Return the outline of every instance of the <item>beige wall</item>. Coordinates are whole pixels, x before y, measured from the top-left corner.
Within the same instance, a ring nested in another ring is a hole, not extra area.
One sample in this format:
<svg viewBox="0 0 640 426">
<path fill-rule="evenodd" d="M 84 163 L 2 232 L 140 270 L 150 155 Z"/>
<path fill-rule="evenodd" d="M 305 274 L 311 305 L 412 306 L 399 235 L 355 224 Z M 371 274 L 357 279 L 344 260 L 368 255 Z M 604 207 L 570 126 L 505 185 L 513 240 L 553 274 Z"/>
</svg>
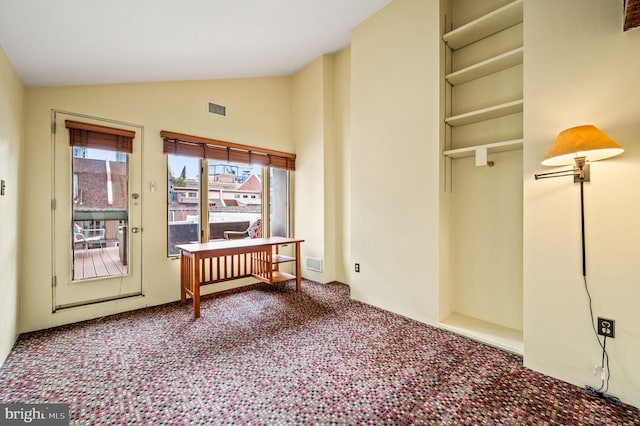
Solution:
<svg viewBox="0 0 640 426">
<path fill-rule="evenodd" d="M 336 217 L 337 213 L 336 206 L 337 201 L 336 196 L 336 138 L 334 126 L 334 55 L 323 55 L 322 86 L 323 95 L 324 139 L 323 149 L 324 159 L 324 227 L 325 261 L 323 282 L 335 281 L 337 260 L 336 253 Z M 309 185 L 301 188 L 307 191 L 313 186 Z"/>
<path fill-rule="evenodd" d="M 633 185 L 640 180 L 640 87 L 637 83 L 640 67 L 640 29 L 622 32 L 623 2 L 594 0 L 540 1 L 525 1 L 525 58 L 524 62 L 525 114 L 524 181 L 524 310 L 525 366 L 578 385 L 601 385 L 591 373 L 594 366 L 599 364 L 601 353 L 590 324 L 587 300 L 581 275 L 579 188 L 568 178 L 534 181 L 533 173 L 550 170 L 539 164 L 559 131 L 572 126 L 593 123 L 626 149 L 622 156 L 592 164 L 591 183 L 585 184 L 587 271 L 595 315 L 616 320 L 616 338 L 607 342 L 612 372 L 609 392 L 636 406 L 640 406 L 640 370 L 637 357 L 640 352 L 638 261 L 640 255 L 639 192 Z"/>
<path fill-rule="evenodd" d="M 20 259 L 21 290 L 30 297 L 25 298 L 21 306 L 20 331 L 26 331 L 108 314 L 119 311 L 177 300 L 179 296 L 179 262 L 166 258 L 166 192 L 167 166 L 159 131 L 168 130 L 290 152 L 294 151 L 291 130 L 290 77 L 272 78 L 67 87 L 27 88 L 26 152 L 40 152 L 26 163 L 22 175 L 25 187 L 23 213 L 24 221 Z M 60 110 L 135 124 L 143 127 L 142 192 L 142 247 L 143 287 L 146 297 L 51 313 L 51 267 L 50 182 L 52 174 L 50 118 L 52 109 Z M 208 100 L 227 106 L 228 117 L 222 118 L 208 113 L 207 105 Z M 151 181 L 157 181 L 157 190 L 153 193 L 149 191 Z M 220 290 L 233 284 L 218 286 Z M 37 259 L 38 268 L 32 267 Z"/>
<path fill-rule="evenodd" d="M 310 257 L 323 259 L 325 271 L 329 260 L 325 258 L 324 187 L 324 115 L 323 66 L 324 58 L 320 57 L 293 76 L 291 85 L 292 125 L 292 134 L 296 147 L 296 164 L 294 200 L 295 234 L 306 241 L 301 246 L 303 276 L 312 280 L 324 282 L 324 273 L 306 270 L 304 259 Z M 297 219 L 304 217 L 304 221 Z"/>
<path fill-rule="evenodd" d="M 350 218 L 351 211 L 350 176 L 351 148 L 350 139 L 350 118 L 351 60 L 351 48 L 346 48 L 334 55 L 334 88 L 333 107 L 336 166 L 334 171 L 335 179 L 335 228 L 336 242 L 335 247 L 336 269 L 336 281 L 347 283 L 351 281 L 350 275 L 354 265 L 351 261 Z"/>
<path fill-rule="evenodd" d="M 440 147 L 440 67 L 439 2 L 434 0 L 396 0 L 353 30 L 351 50 L 351 152 L 350 163 L 351 185 L 351 262 L 360 262 L 361 273 L 351 273 L 352 298 L 434 325 L 438 322 L 439 286 L 439 226 L 438 212 Z"/>
<path fill-rule="evenodd" d="M 303 276 L 318 282 L 329 282 L 336 279 L 336 213 L 335 208 L 336 198 L 336 180 L 335 176 L 336 152 L 333 120 L 333 55 L 323 55 L 292 76 L 292 132 L 295 143 L 296 163 L 294 201 L 295 234 L 306 241 L 301 247 Z M 323 260 L 323 272 L 307 271 L 304 261 L 306 257 L 319 258 Z"/>
<path fill-rule="evenodd" d="M 0 366 L 4 361 L 15 341 L 17 334 L 19 284 L 18 264 L 20 213 L 20 199 L 19 195 L 23 188 L 20 182 L 20 169 L 23 140 L 24 106 L 24 88 L 3 50 L 0 47 L 0 179 L 6 181 L 6 191 L 4 196 L 0 196 L 0 333 Z"/>
</svg>

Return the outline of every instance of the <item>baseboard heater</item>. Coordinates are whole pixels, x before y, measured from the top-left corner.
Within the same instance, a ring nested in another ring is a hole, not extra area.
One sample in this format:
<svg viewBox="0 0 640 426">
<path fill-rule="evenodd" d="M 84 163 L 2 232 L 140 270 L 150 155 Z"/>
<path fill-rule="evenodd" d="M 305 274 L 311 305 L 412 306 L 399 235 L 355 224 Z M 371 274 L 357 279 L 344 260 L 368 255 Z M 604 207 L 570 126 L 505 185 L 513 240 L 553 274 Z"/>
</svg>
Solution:
<svg viewBox="0 0 640 426">
<path fill-rule="evenodd" d="M 305 257 L 305 267 L 306 269 L 311 271 L 322 272 L 323 270 L 323 260 L 320 258 Z"/>
</svg>

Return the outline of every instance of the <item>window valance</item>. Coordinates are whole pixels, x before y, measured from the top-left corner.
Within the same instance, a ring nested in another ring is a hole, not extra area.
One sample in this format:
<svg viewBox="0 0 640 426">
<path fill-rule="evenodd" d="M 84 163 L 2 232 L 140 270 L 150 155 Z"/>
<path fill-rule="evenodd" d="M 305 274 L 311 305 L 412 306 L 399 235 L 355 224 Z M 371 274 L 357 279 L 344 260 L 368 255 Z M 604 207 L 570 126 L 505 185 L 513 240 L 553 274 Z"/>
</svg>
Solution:
<svg viewBox="0 0 640 426">
<path fill-rule="evenodd" d="M 170 154 L 231 162 L 250 164 L 256 164 L 289 170 L 295 170 L 295 154 L 244 145 L 223 141 L 165 131 L 160 132 L 163 142 L 163 153 Z"/>
<path fill-rule="evenodd" d="M 65 126 L 69 129 L 70 137 L 70 145 L 118 152 L 133 153 L 133 140 L 135 137 L 135 131 L 121 129 L 69 120 L 65 120 Z"/>
</svg>

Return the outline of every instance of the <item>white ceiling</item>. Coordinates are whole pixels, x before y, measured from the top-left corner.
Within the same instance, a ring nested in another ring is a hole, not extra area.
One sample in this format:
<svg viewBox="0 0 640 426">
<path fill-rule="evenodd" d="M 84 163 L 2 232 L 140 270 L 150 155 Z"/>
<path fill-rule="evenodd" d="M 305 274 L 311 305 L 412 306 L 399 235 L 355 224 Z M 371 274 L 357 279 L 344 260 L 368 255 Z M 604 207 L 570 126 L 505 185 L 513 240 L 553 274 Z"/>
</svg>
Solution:
<svg viewBox="0 0 640 426">
<path fill-rule="evenodd" d="M 350 30 L 392 0 L 55 0 L 0 0 L 0 44 L 24 84 L 30 86 L 186 80 L 289 75 L 300 69 L 322 54 L 335 52 L 350 44 Z"/>
</svg>

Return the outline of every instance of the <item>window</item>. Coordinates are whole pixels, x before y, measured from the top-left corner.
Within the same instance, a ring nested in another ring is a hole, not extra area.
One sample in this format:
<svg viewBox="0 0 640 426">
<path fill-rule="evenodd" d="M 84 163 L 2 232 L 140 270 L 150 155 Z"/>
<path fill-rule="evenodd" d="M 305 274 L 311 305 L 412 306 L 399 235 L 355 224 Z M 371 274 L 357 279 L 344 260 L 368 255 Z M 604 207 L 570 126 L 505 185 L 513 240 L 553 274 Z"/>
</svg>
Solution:
<svg viewBox="0 0 640 426">
<path fill-rule="evenodd" d="M 129 179 L 128 154 L 132 153 L 132 143 L 135 132 L 67 120 L 65 124 L 69 131 L 71 151 L 72 195 L 72 234 L 71 247 L 73 262 L 72 281 L 110 276 L 127 275 L 128 252 L 122 236 L 128 222 L 128 185 Z M 99 256 L 106 255 L 113 261 L 103 268 L 99 267 L 89 267 L 97 255 L 94 249 L 100 249 Z"/>
<path fill-rule="evenodd" d="M 177 134 L 163 131 L 164 149 L 168 161 L 168 257 L 180 254 L 176 245 L 201 241 L 224 241 L 226 231 L 234 231 L 234 236 L 242 237 L 242 232 L 259 222 L 258 232 L 254 236 L 289 235 L 289 171 L 295 168 L 295 155 L 192 136 Z M 271 232 L 272 224 L 276 225 L 274 229 L 276 233 Z M 272 184 L 272 176 L 276 176 L 276 182 Z M 275 196 L 275 204 L 268 200 Z"/>
<path fill-rule="evenodd" d="M 263 188 L 262 181 L 263 167 L 237 163 L 221 163 L 217 161 L 208 161 L 209 185 L 208 184 L 210 198 L 214 199 L 214 203 L 210 204 L 208 213 L 209 227 L 208 241 L 223 240 L 225 231 L 243 232 L 263 217 L 262 206 L 262 198 Z M 239 199 L 236 191 L 244 193 Z M 246 192 L 251 193 L 253 199 L 249 201 L 249 196 Z"/>
<path fill-rule="evenodd" d="M 176 245 L 201 241 L 208 227 L 208 241 L 224 241 L 224 231 L 242 232 L 259 220 L 269 220 L 271 227 L 261 227 L 261 230 L 270 229 L 269 236 L 289 236 L 289 207 L 288 171 L 258 166 L 251 167 L 251 173 L 226 176 L 215 172 L 221 170 L 220 165 L 187 157 L 168 155 L 168 256 L 175 256 L 179 254 Z M 199 192 L 192 189 L 203 186 L 202 177 L 205 173 L 199 174 L 203 169 L 208 174 L 207 217 L 207 227 L 202 226 L 200 205 L 202 201 Z M 263 210 L 264 200 L 263 194 L 269 183 L 270 207 L 266 215 Z M 173 170 L 181 170 L 180 176 L 176 178 Z M 266 174 L 269 178 L 265 183 L 262 176 Z M 230 162 L 228 166 L 239 166 Z M 261 232 L 260 236 L 266 236 L 266 232 Z M 243 194 L 235 193 L 242 190 Z"/>
<path fill-rule="evenodd" d="M 168 256 L 175 256 L 179 254 L 179 250 L 175 246 L 179 244 L 198 242 L 200 238 L 200 203 L 199 199 L 200 177 L 200 160 L 195 158 L 168 155 Z M 193 198 L 190 194 L 194 194 Z"/>
<path fill-rule="evenodd" d="M 126 153 L 122 158 L 126 161 L 118 161 L 115 152 L 99 149 L 87 148 L 81 157 L 72 157 L 73 189 L 72 211 L 73 215 L 73 233 L 72 248 L 74 263 L 71 277 L 74 281 L 93 278 L 122 275 L 127 274 L 127 250 L 119 250 L 121 244 L 125 244 L 123 240 L 123 226 L 126 230 L 128 214 L 128 165 Z M 105 268 L 90 268 L 86 261 L 91 258 L 92 263 L 97 264 L 92 258 L 96 256 L 107 257 L 116 263 L 105 263 Z"/>
<path fill-rule="evenodd" d="M 269 181 L 270 187 L 269 207 L 270 215 L 270 236 L 290 237 L 290 231 L 290 176 L 289 171 L 281 169 L 276 169 L 272 168 L 270 171 L 270 177 Z"/>
</svg>

